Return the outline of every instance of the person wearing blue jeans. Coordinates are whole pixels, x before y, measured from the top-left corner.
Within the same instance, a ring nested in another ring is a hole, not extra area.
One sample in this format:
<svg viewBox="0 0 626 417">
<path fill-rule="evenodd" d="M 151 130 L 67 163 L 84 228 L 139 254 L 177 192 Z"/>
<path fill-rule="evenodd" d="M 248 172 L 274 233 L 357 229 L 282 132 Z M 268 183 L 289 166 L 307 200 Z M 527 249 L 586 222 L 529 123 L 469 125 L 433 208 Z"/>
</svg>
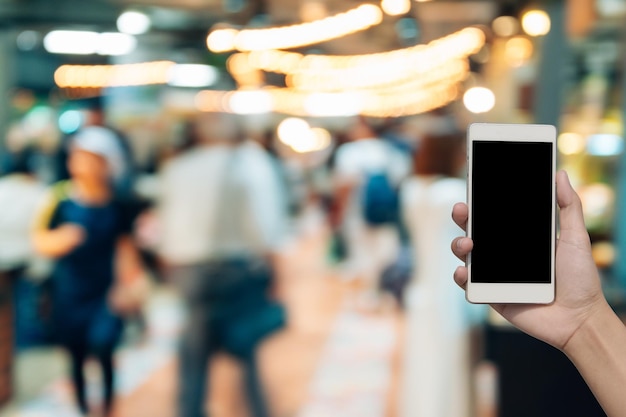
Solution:
<svg viewBox="0 0 626 417">
<path fill-rule="evenodd" d="M 209 379 L 209 363 L 217 350 L 226 350 L 220 322 L 228 310 L 237 309 L 240 299 L 224 295 L 223 286 L 233 282 L 231 272 L 223 264 L 232 258 L 243 257 L 258 260 L 267 260 L 270 265 L 284 239 L 287 226 L 287 203 L 283 185 L 270 155 L 256 142 L 247 138 L 242 130 L 245 123 L 239 116 L 226 113 L 201 113 L 193 121 L 192 126 L 197 142 L 190 148 L 168 160 L 161 168 L 157 218 L 161 235 L 158 252 L 172 282 L 180 294 L 186 313 L 186 324 L 181 336 L 179 354 L 179 374 L 178 417 L 205 417 Z M 255 417 L 265 417 L 269 414 L 255 356 L 256 346 L 251 346 L 245 354 L 237 355 L 245 377 L 244 386 L 251 414 Z"/>
<path fill-rule="evenodd" d="M 180 381 L 179 408 L 182 417 L 205 417 L 205 396 L 209 383 L 207 369 L 213 356 L 224 348 L 219 331 L 219 316 L 227 306 L 230 300 L 219 298 L 218 292 L 221 285 L 231 277 L 223 273 L 215 263 L 208 262 L 199 265 L 172 268 L 171 273 L 186 305 L 186 325 L 181 337 L 179 349 L 179 375 Z M 255 346 L 251 346 L 245 356 L 236 356 L 242 368 L 244 380 L 244 389 L 251 415 L 255 417 L 270 417 L 259 372 Z"/>
</svg>

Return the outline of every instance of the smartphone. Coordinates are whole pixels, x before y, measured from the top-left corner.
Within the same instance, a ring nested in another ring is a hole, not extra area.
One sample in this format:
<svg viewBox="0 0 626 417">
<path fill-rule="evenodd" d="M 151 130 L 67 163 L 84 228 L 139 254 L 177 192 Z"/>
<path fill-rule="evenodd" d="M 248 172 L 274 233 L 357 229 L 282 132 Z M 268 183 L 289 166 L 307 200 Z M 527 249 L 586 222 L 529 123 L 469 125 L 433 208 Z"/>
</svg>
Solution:
<svg viewBox="0 0 626 417">
<path fill-rule="evenodd" d="M 476 123 L 469 126 L 467 143 L 468 193 L 467 199 L 469 212 L 467 231 L 468 236 L 473 239 L 474 247 L 467 259 L 468 276 L 466 299 L 473 303 L 524 303 L 549 304 L 555 299 L 555 249 L 556 227 L 555 187 L 556 165 L 556 129 L 553 125 Z"/>
</svg>

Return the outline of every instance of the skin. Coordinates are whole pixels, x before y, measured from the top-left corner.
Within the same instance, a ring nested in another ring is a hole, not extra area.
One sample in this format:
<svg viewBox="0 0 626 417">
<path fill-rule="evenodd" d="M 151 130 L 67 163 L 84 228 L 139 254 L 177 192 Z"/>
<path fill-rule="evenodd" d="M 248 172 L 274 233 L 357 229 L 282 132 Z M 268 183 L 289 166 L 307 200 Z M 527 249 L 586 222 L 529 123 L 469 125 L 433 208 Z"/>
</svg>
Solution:
<svg viewBox="0 0 626 417">
<path fill-rule="evenodd" d="M 626 382 L 626 328 L 611 308 L 603 295 L 599 275 L 591 254 L 590 240 L 584 223 L 581 201 L 571 185 L 565 171 L 558 171 L 556 180 L 557 200 L 559 208 L 560 235 L 557 242 L 556 257 L 556 297 L 554 303 L 547 305 L 513 304 L 491 304 L 493 308 L 506 319 L 522 331 L 563 351 L 576 366 L 609 417 L 626 416 L 626 397 L 622 392 Z M 456 237 L 451 244 L 452 252 L 464 263 L 474 244 L 469 237 Z M 467 204 L 457 202 L 452 209 L 452 219 L 465 231 L 468 217 Z M 460 287 L 465 288 L 468 277 L 467 267 L 461 266 L 454 272 L 454 280 Z"/>
</svg>

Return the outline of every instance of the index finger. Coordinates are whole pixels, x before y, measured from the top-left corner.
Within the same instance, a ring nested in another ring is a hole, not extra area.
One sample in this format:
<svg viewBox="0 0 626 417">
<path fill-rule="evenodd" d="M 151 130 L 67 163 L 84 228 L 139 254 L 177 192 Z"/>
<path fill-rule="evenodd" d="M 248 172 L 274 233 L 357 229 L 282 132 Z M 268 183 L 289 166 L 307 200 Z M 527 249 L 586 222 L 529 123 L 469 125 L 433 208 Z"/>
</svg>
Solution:
<svg viewBox="0 0 626 417">
<path fill-rule="evenodd" d="M 466 229 L 468 217 L 468 208 L 466 204 L 459 202 L 454 205 L 452 211 L 452 218 L 455 223 L 465 231 Z"/>
</svg>

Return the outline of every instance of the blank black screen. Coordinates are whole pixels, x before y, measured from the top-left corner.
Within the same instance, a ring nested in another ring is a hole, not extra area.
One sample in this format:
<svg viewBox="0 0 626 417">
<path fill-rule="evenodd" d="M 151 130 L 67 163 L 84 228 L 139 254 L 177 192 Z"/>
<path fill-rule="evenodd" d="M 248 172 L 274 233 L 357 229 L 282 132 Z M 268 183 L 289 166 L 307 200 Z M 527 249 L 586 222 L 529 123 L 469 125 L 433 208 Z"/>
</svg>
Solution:
<svg viewBox="0 0 626 417">
<path fill-rule="evenodd" d="M 553 187 L 552 174 L 553 148 L 551 143 L 489 141 L 473 141 L 472 146 L 472 235 L 474 246 L 471 256 L 472 281 L 482 283 L 550 283 L 552 266 L 552 192 Z"/>
</svg>

